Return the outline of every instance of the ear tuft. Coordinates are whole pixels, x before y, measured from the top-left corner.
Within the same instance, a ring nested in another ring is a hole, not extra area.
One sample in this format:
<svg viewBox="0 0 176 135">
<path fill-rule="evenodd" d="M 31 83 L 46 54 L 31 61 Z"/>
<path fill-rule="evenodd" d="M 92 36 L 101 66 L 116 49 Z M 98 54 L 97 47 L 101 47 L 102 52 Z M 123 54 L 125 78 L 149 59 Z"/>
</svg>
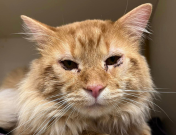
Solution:
<svg viewBox="0 0 176 135">
<path fill-rule="evenodd" d="M 41 47 L 45 45 L 46 43 L 47 45 L 47 42 L 51 40 L 51 38 L 54 34 L 54 33 L 53 29 L 55 28 L 46 25 L 38 21 L 23 15 L 21 15 L 21 19 L 22 19 L 24 23 L 23 27 L 24 27 L 25 34 L 29 37 L 27 39 L 31 41 L 38 42 L 36 43 L 40 45 L 40 47 Z"/>
<path fill-rule="evenodd" d="M 122 17 L 117 21 L 118 25 L 126 32 L 126 34 L 134 40 L 140 40 L 143 35 L 143 33 L 150 33 L 146 28 L 150 17 L 152 12 L 152 5 L 148 3 L 146 4 L 144 4 L 139 6 L 128 13 Z"/>
</svg>

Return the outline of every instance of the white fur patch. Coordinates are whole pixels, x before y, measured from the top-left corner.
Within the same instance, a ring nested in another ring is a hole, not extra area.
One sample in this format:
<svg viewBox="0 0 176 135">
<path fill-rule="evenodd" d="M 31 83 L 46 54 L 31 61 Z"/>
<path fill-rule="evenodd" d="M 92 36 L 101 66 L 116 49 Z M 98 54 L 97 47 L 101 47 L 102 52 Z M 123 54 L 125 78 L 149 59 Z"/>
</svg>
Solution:
<svg viewBox="0 0 176 135">
<path fill-rule="evenodd" d="M 16 90 L 10 89 L 5 89 L 0 91 L 0 127 L 5 129 L 9 129 L 13 127 L 14 126 L 15 126 L 17 119 L 17 103 L 18 95 Z"/>
</svg>

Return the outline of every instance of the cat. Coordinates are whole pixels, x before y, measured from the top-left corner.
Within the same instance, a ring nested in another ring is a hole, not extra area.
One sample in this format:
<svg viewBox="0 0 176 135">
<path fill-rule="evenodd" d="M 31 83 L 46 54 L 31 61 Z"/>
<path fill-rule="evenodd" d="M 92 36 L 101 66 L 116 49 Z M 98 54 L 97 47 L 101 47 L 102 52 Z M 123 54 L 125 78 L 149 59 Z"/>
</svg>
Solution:
<svg viewBox="0 0 176 135">
<path fill-rule="evenodd" d="M 24 27 L 29 40 L 36 42 L 38 51 L 42 55 L 37 59 L 33 60 L 29 69 L 18 69 L 10 73 L 8 77 L 4 80 L 0 93 L 0 127 L 7 129 L 15 128 L 11 132 L 15 135 L 151 135 L 151 131 L 147 123 L 153 104 L 152 100 L 155 95 L 154 85 L 150 73 L 145 57 L 140 52 L 144 33 L 149 33 L 146 29 L 152 10 L 152 5 L 147 3 L 137 7 L 114 22 L 107 20 L 88 20 L 65 25 L 58 27 L 52 27 L 23 15 L 21 17 L 24 22 Z M 6 121 L 2 119 L 6 117 Z"/>
</svg>

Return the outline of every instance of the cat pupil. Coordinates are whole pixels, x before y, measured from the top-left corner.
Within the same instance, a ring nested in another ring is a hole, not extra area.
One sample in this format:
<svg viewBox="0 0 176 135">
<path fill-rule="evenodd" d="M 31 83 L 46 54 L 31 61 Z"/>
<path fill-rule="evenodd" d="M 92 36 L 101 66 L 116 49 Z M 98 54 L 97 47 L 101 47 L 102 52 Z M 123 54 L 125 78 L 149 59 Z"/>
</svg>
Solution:
<svg viewBox="0 0 176 135">
<path fill-rule="evenodd" d="M 78 64 L 70 60 L 65 60 L 60 62 L 62 67 L 66 70 L 69 70 L 78 69 Z"/>
<path fill-rule="evenodd" d="M 114 57 L 110 57 L 111 61 L 114 62 L 115 60 L 115 58 Z"/>
<path fill-rule="evenodd" d="M 70 61 L 67 62 L 69 66 L 73 63 Z"/>
<path fill-rule="evenodd" d="M 121 57 L 119 56 L 111 56 L 113 57 L 109 57 L 106 61 L 105 60 L 106 66 L 111 65 L 116 65 L 118 61 Z"/>
</svg>

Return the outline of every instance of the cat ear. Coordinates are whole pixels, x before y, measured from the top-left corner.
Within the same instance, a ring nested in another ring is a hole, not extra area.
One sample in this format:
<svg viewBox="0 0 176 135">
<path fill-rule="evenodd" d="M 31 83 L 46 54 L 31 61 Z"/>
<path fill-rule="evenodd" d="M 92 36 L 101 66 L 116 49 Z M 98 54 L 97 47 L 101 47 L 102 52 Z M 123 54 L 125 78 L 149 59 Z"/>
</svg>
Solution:
<svg viewBox="0 0 176 135">
<path fill-rule="evenodd" d="M 152 12 L 152 5 L 148 3 L 146 4 L 141 5 L 129 12 L 118 20 L 116 23 L 119 23 L 116 25 L 120 26 L 120 29 L 121 27 L 124 32 L 125 30 L 125 35 L 126 35 L 134 40 L 140 40 L 143 35 L 143 33 L 151 33 L 149 32 L 148 32 L 146 28 L 150 17 Z"/>
<path fill-rule="evenodd" d="M 40 46 L 39 47 L 43 48 L 44 45 L 51 40 L 54 35 L 54 32 L 55 28 L 53 27 L 51 27 L 47 25 L 33 19 L 23 15 L 21 15 L 21 17 L 24 22 L 24 27 L 25 33 L 28 37 L 27 39 L 31 40 L 29 41 L 33 41 L 38 42 L 36 43 Z"/>
</svg>

